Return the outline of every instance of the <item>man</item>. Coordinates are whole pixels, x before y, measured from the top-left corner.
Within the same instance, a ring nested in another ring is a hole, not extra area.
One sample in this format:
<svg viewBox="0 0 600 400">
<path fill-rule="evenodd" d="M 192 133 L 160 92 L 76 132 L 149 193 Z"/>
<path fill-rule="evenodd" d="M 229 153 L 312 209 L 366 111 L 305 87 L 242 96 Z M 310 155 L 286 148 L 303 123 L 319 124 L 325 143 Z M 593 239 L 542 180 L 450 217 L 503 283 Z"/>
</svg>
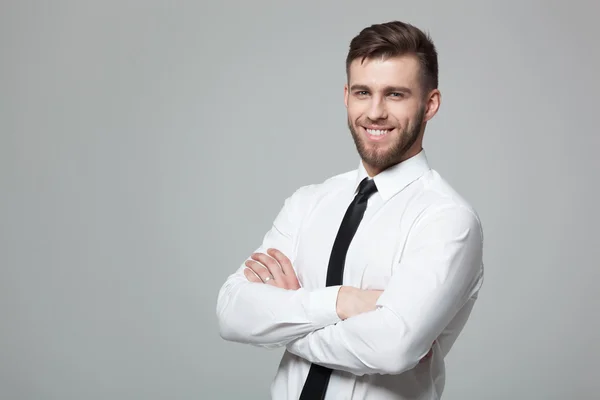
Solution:
<svg viewBox="0 0 600 400">
<path fill-rule="evenodd" d="M 333 177 L 321 183 L 302 187 L 287 199 L 259 248 L 225 283 L 219 292 L 217 310 L 221 335 L 224 339 L 271 348 L 285 346 L 286 350 L 271 387 L 272 399 L 440 399 L 445 383 L 444 359 L 466 322 L 483 281 L 483 236 L 479 219 L 472 207 L 429 167 L 422 145 L 426 124 L 436 113 L 440 105 L 437 52 L 429 37 L 413 25 L 395 21 L 365 28 L 351 42 L 346 64 L 347 82 L 344 89 L 349 128 L 361 159 L 357 169 Z"/>
</svg>

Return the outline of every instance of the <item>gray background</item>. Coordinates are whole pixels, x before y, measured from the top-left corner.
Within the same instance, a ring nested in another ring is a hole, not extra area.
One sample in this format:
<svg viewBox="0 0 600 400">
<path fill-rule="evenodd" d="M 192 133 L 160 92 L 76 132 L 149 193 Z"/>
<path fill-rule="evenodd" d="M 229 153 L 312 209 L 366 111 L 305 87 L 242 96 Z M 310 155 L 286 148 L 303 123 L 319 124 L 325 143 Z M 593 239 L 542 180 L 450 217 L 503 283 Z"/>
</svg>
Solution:
<svg viewBox="0 0 600 400">
<path fill-rule="evenodd" d="M 356 167 L 358 160 L 347 127 L 343 102 L 344 60 L 350 39 L 367 25 L 398 18 L 431 32 L 440 53 L 442 108 L 427 129 L 425 145 L 431 164 L 478 209 L 485 227 L 486 282 L 470 321 L 448 358 L 447 400 L 494 399 L 597 399 L 598 387 L 599 228 L 597 103 L 600 84 L 598 1 L 473 1 L 295 2 L 39 1 L 3 0 L 0 4 L 0 399 L 265 399 L 281 353 L 225 342 L 218 336 L 215 309 L 218 288 L 259 243 L 286 198 L 298 187 Z"/>
</svg>

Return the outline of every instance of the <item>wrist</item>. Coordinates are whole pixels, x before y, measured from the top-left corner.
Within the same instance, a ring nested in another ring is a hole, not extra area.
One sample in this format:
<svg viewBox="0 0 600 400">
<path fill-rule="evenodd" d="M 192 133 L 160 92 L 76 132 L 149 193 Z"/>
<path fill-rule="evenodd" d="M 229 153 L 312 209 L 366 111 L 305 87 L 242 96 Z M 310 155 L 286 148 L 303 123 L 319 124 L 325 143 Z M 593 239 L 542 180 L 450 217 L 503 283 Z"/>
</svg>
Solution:
<svg viewBox="0 0 600 400">
<path fill-rule="evenodd" d="M 359 289 L 354 288 L 349 286 L 341 286 L 338 293 L 336 304 L 336 311 L 340 319 L 345 320 L 351 316 L 350 304 L 349 304 L 352 298 L 354 292 Z"/>
<path fill-rule="evenodd" d="M 336 303 L 336 312 L 340 319 L 344 320 L 359 314 L 376 310 L 376 302 L 383 291 L 377 290 L 364 290 L 349 286 L 341 286 L 338 292 L 338 295 Z"/>
</svg>

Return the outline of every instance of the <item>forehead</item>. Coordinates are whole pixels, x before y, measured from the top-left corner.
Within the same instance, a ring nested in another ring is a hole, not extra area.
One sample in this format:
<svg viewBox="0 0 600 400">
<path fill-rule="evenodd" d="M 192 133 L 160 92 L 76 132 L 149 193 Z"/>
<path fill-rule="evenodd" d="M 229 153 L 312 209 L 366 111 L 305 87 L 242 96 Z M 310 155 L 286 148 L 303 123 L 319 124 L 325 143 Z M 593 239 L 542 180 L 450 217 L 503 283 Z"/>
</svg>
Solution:
<svg viewBox="0 0 600 400">
<path fill-rule="evenodd" d="M 419 81 L 419 63 L 415 55 L 404 55 L 395 57 L 387 58 L 378 57 L 371 59 L 366 59 L 361 64 L 361 58 L 353 60 L 349 69 L 349 85 L 357 84 L 366 85 L 373 87 L 395 86 L 418 87 Z"/>
</svg>

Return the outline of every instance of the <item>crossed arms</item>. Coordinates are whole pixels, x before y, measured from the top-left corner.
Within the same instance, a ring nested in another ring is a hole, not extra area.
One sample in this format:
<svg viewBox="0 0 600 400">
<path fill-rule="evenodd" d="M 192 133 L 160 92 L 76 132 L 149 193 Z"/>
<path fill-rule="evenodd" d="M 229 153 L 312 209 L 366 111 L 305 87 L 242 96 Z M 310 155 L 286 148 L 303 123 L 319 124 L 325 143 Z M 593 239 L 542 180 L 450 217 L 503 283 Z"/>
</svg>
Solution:
<svg viewBox="0 0 600 400">
<path fill-rule="evenodd" d="M 432 210 L 415 225 L 406 246 L 401 260 L 383 293 L 342 286 L 334 286 L 310 290 L 300 287 L 293 272 L 294 248 L 301 220 L 302 198 L 306 188 L 302 188 L 287 200 L 260 246 L 249 260 L 227 279 L 218 295 L 217 312 L 221 336 L 225 339 L 269 348 L 286 346 L 287 350 L 311 362 L 358 375 L 371 374 L 399 374 L 416 366 L 451 321 L 461 328 L 468 316 L 481 281 L 482 235 L 478 219 L 471 211 L 459 205 L 447 204 Z M 441 341 L 438 345 L 444 356 L 453 343 Z M 257 275 L 266 274 L 276 278 L 265 283 Z"/>
</svg>

